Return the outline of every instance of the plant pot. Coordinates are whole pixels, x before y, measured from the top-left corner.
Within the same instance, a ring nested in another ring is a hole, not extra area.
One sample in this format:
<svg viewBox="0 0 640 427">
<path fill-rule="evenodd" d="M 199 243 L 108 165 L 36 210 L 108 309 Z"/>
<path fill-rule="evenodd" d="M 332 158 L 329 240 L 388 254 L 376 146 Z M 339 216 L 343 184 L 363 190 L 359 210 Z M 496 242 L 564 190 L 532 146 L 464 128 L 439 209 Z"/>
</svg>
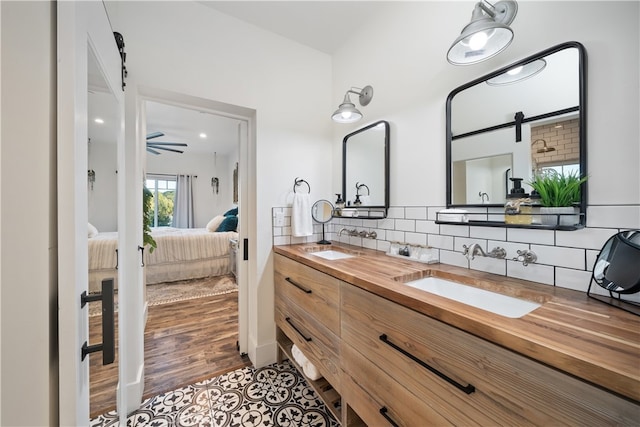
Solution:
<svg viewBox="0 0 640 427">
<path fill-rule="evenodd" d="M 565 215 L 568 214 L 576 214 L 576 208 L 570 206 L 568 207 L 540 207 L 541 221 L 542 225 L 550 225 L 554 226 L 557 225 L 570 226 L 579 224 L 579 215 Z"/>
</svg>

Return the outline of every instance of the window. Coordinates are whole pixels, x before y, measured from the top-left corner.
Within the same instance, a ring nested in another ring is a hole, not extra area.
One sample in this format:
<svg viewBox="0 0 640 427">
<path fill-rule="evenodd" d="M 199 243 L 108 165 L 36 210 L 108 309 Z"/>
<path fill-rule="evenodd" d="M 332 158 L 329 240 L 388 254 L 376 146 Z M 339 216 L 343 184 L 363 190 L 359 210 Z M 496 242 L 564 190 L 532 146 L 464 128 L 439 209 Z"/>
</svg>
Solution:
<svg viewBox="0 0 640 427">
<path fill-rule="evenodd" d="M 176 178 L 174 177 L 148 175 L 145 184 L 148 189 L 153 193 L 153 227 L 164 226 L 171 226 L 172 222 L 176 187 Z"/>
</svg>

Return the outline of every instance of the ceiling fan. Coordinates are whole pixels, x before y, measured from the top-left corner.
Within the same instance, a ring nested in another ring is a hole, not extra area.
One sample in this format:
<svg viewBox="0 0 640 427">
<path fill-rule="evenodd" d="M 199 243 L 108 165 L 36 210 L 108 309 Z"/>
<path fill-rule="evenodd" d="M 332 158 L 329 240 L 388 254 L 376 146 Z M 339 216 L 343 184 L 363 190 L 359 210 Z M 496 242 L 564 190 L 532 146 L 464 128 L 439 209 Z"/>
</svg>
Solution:
<svg viewBox="0 0 640 427">
<path fill-rule="evenodd" d="M 164 133 L 160 132 L 154 132 L 146 135 L 146 150 L 151 153 L 157 155 L 161 154 L 161 152 L 156 150 L 161 150 L 179 153 L 183 153 L 184 151 L 172 148 L 166 148 L 171 146 L 176 147 L 187 147 L 187 143 L 163 142 L 155 142 L 150 140 L 164 136 Z"/>
</svg>

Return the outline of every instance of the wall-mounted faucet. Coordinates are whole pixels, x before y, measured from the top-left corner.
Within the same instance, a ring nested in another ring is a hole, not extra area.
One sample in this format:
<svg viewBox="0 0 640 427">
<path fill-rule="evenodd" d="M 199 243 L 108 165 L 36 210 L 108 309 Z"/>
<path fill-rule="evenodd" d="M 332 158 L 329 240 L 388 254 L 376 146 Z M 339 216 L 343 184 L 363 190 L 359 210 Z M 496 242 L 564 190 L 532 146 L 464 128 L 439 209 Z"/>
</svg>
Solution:
<svg viewBox="0 0 640 427">
<path fill-rule="evenodd" d="M 338 233 L 339 238 L 343 234 L 341 233 L 345 232 L 350 236 L 360 237 L 365 238 L 376 239 L 377 235 L 376 231 L 371 231 L 369 232 L 365 230 L 358 231 L 356 228 L 352 229 L 342 228 Z"/>
<path fill-rule="evenodd" d="M 467 247 L 467 245 L 463 245 L 463 250 L 462 254 L 466 256 L 469 260 L 473 260 L 477 254 L 478 255 L 484 257 L 488 257 L 492 258 L 503 259 L 506 257 L 506 253 L 505 249 L 498 247 L 494 247 L 489 253 L 485 253 L 481 246 L 477 243 L 473 243 Z"/>
<path fill-rule="evenodd" d="M 537 261 L 537 255 L 533 252 L 526 249 L 524 250 L 517 250 L 517 252 L 518 256 L 511 259 L 514 261 L 517 261 L 522 262 L 525 267 L 529 264 L 534 263 Z"/>
</svg>

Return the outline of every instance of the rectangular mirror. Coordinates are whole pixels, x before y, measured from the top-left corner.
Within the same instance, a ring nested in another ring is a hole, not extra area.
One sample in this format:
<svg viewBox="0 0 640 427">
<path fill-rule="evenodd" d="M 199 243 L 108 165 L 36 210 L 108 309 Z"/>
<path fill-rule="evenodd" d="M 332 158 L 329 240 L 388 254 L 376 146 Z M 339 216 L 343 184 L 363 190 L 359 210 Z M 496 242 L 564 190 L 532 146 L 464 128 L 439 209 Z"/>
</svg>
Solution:
<svg viewBox="0 0 640 427">
<path fill-rule="evenodd" d="M 537 173 L 551 169 L 564 173 L 575 173 L 586 177 L 586 84 L 584 47 L 578 42 L 568 42 L 553 47 L 484 76 L 457 88 L 450 93 L 446 104 L 447 207 L 493 207 L 492 213 L 505 204 L 506 196 L 512 186 L 511 178 L 522 178 L 526 194 L 532 190 L 528 184 Z M 580 210 L 580 225 L 585 225 L 586 203 L 586 183 L 582 183 L 581 199 L 575 208 Z M 470 223 L 481 222 L 477 225 L 505 225 L 497 221 L 487 221 L 486 217 L 470 215 Z"/>
<path fill-rule="evenodd" d="M 343 140 L 343 146 L 342 195 L 345 202 L 345 207 L 355 216 L 362 219 L 371 218 L 385 218 L 389 204 L 389 123 L 385 121 L 378 121 L 345 136 Z M 349 208 L 355 209 L 350 211 Z"/>
</svg>

